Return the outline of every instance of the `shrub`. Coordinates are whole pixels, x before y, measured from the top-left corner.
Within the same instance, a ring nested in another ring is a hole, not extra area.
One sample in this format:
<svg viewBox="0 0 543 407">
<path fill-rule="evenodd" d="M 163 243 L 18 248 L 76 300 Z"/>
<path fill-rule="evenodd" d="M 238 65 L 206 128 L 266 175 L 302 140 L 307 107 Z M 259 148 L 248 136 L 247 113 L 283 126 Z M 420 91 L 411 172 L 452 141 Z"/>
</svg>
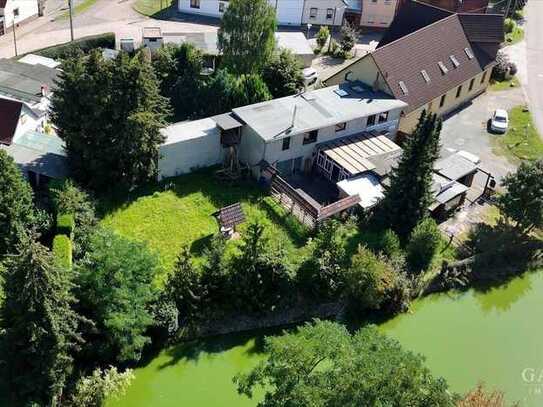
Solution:
<svg viewBox="0 0 543 407">
<path fill-rule="evenodd" d="M 508 56 L 504 52 L 500 50 L 497 55 L 496 60 L 496 64 L 492 71 L 492 79 L 497 81 L 501 81 L 505 80 L 509 71 L 510 62 Z"/>
<path fill-rule="evenodd" d="M 411 234 L 407 249 L 407 262 L 411 271 L 414 272 L 418 272 L 425 270 L 429 267 L 438 248 L 441 240 L 441 234 L 434 220 L 430 218 L 426 218 L 416 225 Z"/>
<path fill-rule="evenodd" d="M 345 55 L 349 53 L 354 47 L 357 40 L 357 32 L 351 25 L 347 24 L 341 28 L 341 36 L 340 43 L 342 51 Z"/>
<path fill-rule="evenodd" d="M 401 253 L 401 247 L 400 240 L 396 233 L 390 229 L 387 229 L 383 234 L 380 244 L 380 249 L 382 253 L 386 256 L 390 258 L 397 256 Z"/>
<path fill-rule="evenodd" d="M 93 49 L 98 48 L 115 48 L 115 33 L 105 33 L 102 34 L 80 38 L 74 41 L 45 48 L 32 52 L 35 54 L 54 59 L 65 59 L 75 52 L 80 51 L 87 53 Z"/>
<path fill-rule="evenodd" d="M 316 42 L 320 49 L 322 49 L 326 43 L 330 35 L 329 27 L 325 26 L 321 26 L 316 36 Z"/>
<path fill-rule="evenodd" d="M 70 239 L 72 236 L 74 231 L 75 225 L 74 215 L 69 213 L 65 213 L 63 214 L 58 214 L 57 219 L 56 228 L 57 234 L 62 234 L 68 236 Z"/>
<path fill-rule="evenodd" d="M 516 26 L 516 22 L 510 18 L 506 18 L 504 21 L 504 32 L 507 34 L 512 33 L 514 30 Z"/>
<path fill-rule="evenodd" d="M 69 237 L 63 234 L 60 234 L 54 237 L 52 248 L 53 253 L 58 265 L 63 267 L 67 269 L 71 269 L 72 265 L 72 243 Z"/>
</svg>

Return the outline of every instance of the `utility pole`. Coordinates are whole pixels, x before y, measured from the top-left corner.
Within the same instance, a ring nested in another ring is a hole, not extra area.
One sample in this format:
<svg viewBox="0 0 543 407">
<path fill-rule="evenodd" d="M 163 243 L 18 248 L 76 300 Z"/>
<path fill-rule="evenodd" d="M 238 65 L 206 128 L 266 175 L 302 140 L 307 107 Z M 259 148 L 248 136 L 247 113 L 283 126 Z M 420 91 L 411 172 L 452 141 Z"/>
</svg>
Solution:
<svg viewBox="0 0 543 407">
<path fill-rule="evenodd" d="M 73 21 L 72 1 L 73 0 L 68 0 L 69 10 L 70 28 L 71 42 L 75 41 L 74 40 Z"/>
<path fill-rule="evenodd" d="M 15 20 L 15 16 L 14 15 L 13 22 L 13 32 L 14 48 L 15 56 L 18 56 L 17 44 L 16 35 L 16 25 L 17 25 Z"/>
</svg>

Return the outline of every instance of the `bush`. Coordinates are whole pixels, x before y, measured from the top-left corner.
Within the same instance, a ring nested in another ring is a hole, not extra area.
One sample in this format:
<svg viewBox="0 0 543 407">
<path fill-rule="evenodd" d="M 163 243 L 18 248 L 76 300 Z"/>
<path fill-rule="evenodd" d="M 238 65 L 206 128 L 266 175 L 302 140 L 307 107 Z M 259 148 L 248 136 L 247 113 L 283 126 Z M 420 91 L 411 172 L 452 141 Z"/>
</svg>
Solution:
<svg viewBox="0 0 543 407">
<path fill-rule="evenodd" d="M 62 234 L 72 238 L 75 226 L 75 222 L 73 214 L 58 214 L 57 217 L 56 228 L 57 234 Z"/>
<path fill-rule="evenodd" d="M 105 33 L 102 34 L 80 38 L 74 41 L 41 49 L 33 52 L 35 54 L 54 59 L 65 59 L 75 52 L 80 51 L 84 53 L 87 53 L 93 49 L 98 48 L 115 48 L 115 33 Z"/>
<path fill-rule="evenodd" d="M 63 234 L 60 234 L 54 237 L 52 248 L 53 254 L 56 260 L 58 265 L 67 269 L 71 269 L 72 265 L 72 243 L 69 237 Z"/>
<path fill-rule="evenodd" d="M 341 28 L 341 37 L 340 44 L 344 55 L 347 55 L 354 47 L 356 43 L 357 39 L 357 32 L 351 25 L 347 24 Z"/>
<path fill-rule="evenodd" d="M 504 32 L 507 34 L 512 33 L 514 30 L 516 26 L 516 22 L 510 18 L 506 18 L 504 21 Z"/>
<path fill-rule="evenodd" d="M 330 36 L 330 32 L 328 27 L 326 26 L 321 26 L 316 36 L 316 41 L 319 48 L 322 49 Z"/>
<path fill-rule="evenodd" d="M 505 80 L 508 74 L 510 65 L 509 58 L 504 52 L 500 50 L 497 55 L 496 60 L 496 64 L 493 68 L 491 78 L 497 81 L 501 81 Z"/>
<path fill-rule="evenodd" d="M 429 267 L 438 248 L 441 240 L 441 234 L 434 220 L 430 218 L 425 218 L 412 231 L 407 248 L 407 262 L 409 267 L 412 272 L 418 272 L 425 270 Z"/>
<path fill-rule="evenodd" d="M 396 233 L 390 229 L 387 229 L 383 234 L 380 244 L 380 249 L 383 254 L 388 257 L 392 258 L 401 254 L 401 247 L 400 240 Z"/>
</svg>

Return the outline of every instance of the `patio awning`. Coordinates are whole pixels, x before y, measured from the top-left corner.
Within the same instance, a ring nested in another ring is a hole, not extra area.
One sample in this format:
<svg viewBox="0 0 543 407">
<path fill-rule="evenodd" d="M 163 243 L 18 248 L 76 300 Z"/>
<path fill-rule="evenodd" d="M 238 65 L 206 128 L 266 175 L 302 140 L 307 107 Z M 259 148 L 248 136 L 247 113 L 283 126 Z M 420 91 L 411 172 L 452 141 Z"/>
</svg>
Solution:
<svg viewBox="0 0 543 407">
<path fill-rule="evenodd" d="M 355 175 L 375 169 L 377 165 L 370 159 L 373 157 L 380 157 L 386 154 L 402 150 L 399 146 L 390 140 L 385 136 L 375 132 L 370 132 L 335 140 L 322 146 L 321 152 L 351 174 Z"/>
</svg>

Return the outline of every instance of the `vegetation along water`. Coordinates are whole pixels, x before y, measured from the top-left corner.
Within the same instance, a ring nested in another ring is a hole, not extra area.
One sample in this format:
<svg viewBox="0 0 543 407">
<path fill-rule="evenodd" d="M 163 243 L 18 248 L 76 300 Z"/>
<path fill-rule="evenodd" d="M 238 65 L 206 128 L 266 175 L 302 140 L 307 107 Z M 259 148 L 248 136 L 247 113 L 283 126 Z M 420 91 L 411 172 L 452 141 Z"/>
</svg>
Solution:
<svg viewBox="0 0 543 407">
<path fill-rule="evenodd" d="M 401 315 L 381 325 L 380 329 L 399 340 L 405 348 L 425 355 L 434 374 L 445 377 L 454 391 L 465 392 L 483 380 L 489 387 L 503 390 L 511 401 L 519 401 L 521 406 L 531 407 L 543 405 L 543 386 L 539 387 L 536 382 L 543 367 L 541 348 L 543 341 L 543 328 L 538 318 L 543 305 L 543 270 L 514 279 L 508 284 L 483 293 L 470 291 L 464 293 L 432 295 L 414 303 L 410 313 Z M 234 374 L 249 369 L 265 356 L 262 352 L 262 335 L 239 335 L 209 340 L 196 344 L 172 347 L 162 352 L 143 367 L 136 370 L 136 378 L 124 397 L 109 402 L 108 407 L 147 406 L 167 407 L 180 405 L 225 407 L 234 406 L 255 406 L 255 402 L 237 394 L 231 379 Z"/>
</svg>

